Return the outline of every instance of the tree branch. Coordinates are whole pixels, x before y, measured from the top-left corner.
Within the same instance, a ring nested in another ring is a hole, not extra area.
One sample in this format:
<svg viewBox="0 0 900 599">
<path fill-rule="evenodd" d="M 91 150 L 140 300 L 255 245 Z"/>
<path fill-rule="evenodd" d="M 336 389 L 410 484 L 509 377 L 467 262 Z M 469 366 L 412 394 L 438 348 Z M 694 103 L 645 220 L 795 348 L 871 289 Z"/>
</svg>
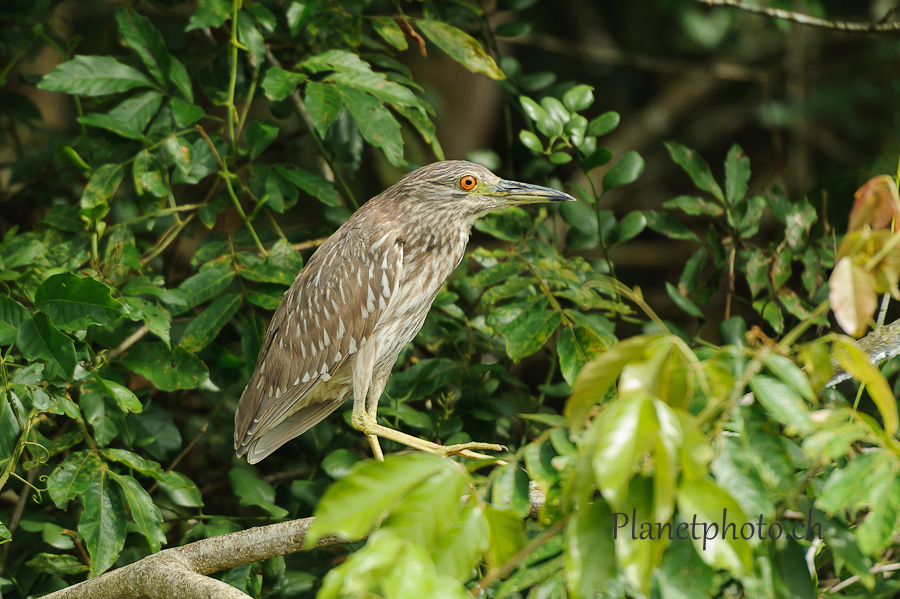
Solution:
<svg viewBox="0 0 900 599">
<path fill-rule="evenodd" d="M 305 518 L 223 535 L 162 551 L 129 565 L 48 595 L 43 599 L 106 599 L 113 597 L 120 599 L 168 599 L 172 597 L 189 596 L 193 599 L 248 599 L 247 595 L 226 583 L 210 578 L 205 575 L 243 565 L 305 550 L 306 533 L 315 518 Z M 325 537 L 315 544 L 315 548 L 337 545 L 348 541 L 334 537 Z"/>
<path fill-rule="evenodd" d="M 850 33 L 875 33 L 900 32 L 900 22 L 854 22 L 827 20 L 800 13 L 793 12 L 775 8 L 749 4 L 742 0 L 696 0 L 696 2 L 710 6 L 723 6 L 732 7 L 750 13 L 782 19 L 803 25 Z"/>
</svg>

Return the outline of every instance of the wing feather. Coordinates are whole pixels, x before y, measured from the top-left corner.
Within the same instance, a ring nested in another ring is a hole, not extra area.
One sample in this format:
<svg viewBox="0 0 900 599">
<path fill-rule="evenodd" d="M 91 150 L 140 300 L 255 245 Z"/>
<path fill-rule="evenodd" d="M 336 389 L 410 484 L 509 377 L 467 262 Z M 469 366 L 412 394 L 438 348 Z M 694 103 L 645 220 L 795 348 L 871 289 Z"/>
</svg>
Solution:
<svg viewBox="0 0 900 599">
<path fill-rule="evenodd" d="M 338 369 L 370 339 L 380 318 L 396 292 L 403 264 L 403 244 L 396 231 L 372 231 L 348 222 L 322 245 L 298 276 L 274 314 L 260 352 L 255 370 L 241 398 L 235 418 L 235 447 L 239 455 L 246 453 L 249 447 L 293 414 L 313 403 L 342 403 L 350 389 L 334 389 L 335 397 L 309 397 L 316 386 L 328 382 Z M 299 431 L 278 445 L 301 433 L 324 416 L 304 428 L 304 421 L 292 419 L 290 429 Z M 308 411 L 311 417 L 323 411 L 317 408 Z M 378 301 L 386 295 L 387 301 Z"/>
</svg>

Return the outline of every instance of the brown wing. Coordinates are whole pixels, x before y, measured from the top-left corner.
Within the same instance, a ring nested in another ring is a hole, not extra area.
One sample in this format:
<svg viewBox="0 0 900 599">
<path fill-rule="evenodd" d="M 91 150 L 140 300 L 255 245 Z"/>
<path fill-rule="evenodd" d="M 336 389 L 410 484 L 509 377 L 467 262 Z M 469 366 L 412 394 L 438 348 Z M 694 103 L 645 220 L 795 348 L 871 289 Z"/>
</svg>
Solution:
<svg viewBox="0 0 900 599">
<path fill-rule="evenodd" d="M 297 278 L 272 318 L 253 374 L 241 398 L 235 417 L 235 448 L 240 457 L 271 431 L 280 439 L 270 439 L 264 444 L 270 448 L 266 455 L 291 438 L 300 434 L 334 410 L 348 394 L 332 398 L 316 397 L 315 405 L 309 396 L 316 386 L 328 381 L 339 367 L 369 341 L 378 320 L 395 294 L 403 261 L 403 246 L 396 232 L 376 232 L 350 227 L 336 233 L 321 246 Z"/>
</svg>

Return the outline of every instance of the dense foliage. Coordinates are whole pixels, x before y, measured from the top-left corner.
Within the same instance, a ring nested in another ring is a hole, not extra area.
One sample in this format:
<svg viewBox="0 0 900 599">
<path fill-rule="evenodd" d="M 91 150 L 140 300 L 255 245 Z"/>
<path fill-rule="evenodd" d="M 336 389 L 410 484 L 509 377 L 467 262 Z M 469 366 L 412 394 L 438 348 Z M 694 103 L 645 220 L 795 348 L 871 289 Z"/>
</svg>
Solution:
<svg viewBox="0 0 900 599">
<path fill-rule="evenodd" d="M 553 8 L 530 0 L 501 0 L 505 25 L 475 2 L 173 1 L 114 7 L 91 3 L 91 21 L 66 34 L 65 3 L 16 3 L 2 8 L 0 92 L 2 227 L 0 287 L 0 593 L 17 597 L 40 596 L 169 547 L 282 519 L 317 515 L 310 540 L 332 533 L 369 540 L 243 566 L 216 575 L 255 597 L 465 597 L 484 590 L 489 597 L 809 597 L 836 584 L 850 596 L 894 596 L 900 584 L 881 573 L 892 570 L 900 508 L 900 452 L 896 398 L 884 376 L 848 338 L 828 334 L 827 283 L 837 244 L 824 202 L 763 181 L 752 186 L 750 158 L 731 140 L 705 159 L 681 142 L 666 142 L 675 193 L 645 209 L 615 209 L 608 199 L 650 174 L 639 152 L 604 147 L 621 123 L 588 79 L 558 77 L 500 51 L 500 41 L 538 30 Z M 375 463 L 347 415 L 331 417 L 254 468 L 232 456 L 233 410 L 255 363 L 268 318 L 312 251 L 367 198 L 415 166 L 444 158 L 436 107 L 450 101 L 433 81 L 447 70 L 473 93 L 456 97 L 476 119 L 475 86 L 487 81 L 502 92 L 502 142 L 483 137 L 467 156 L 511 178 L 564 187 L 581 201 L 559 207 L 513 208 L 478 221 L 471 251 L 438 297 L 420 335 L 399 357 L 378 413 L 390 425 L 438 442 L 493 441 L 511 448 L 503 462 L 468 463 L 409 452 Z M 725 33 L 743 28 L 740 13 L 703 13 L 691 2 L 660 8 L 682 19 L 684 53 L 726 46 Z M 641 240 L 653 240 L 686 259 L 646 296 L 616 262 Z M 862 384 L 824 390 L 834 358 Z M 62 56 L 39 77 L 23 65 L 51 49 Z M 838 195 L 863 184 L 863 177 L 829 175 Z M 797 116 L 778 110 L 760 120 L 774 131 Z M 768 21 L 752 21 L 770 40 L 786 36 Z M 866 169 L 877 169 L 881 155 L 871 154 Z M 863 259 L 854 272 L 872 271 Z"/>
</svg>

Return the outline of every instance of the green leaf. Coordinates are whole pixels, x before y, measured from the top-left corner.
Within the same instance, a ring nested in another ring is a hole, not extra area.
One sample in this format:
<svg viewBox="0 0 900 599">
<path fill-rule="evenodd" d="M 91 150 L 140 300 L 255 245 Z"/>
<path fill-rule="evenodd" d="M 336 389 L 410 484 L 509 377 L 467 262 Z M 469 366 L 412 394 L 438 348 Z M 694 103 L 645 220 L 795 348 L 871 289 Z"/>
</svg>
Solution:
<svg viewBox="0 0 900 599">
<path fill-rule="evenodd" d="M 568 90 L 563 96 L 562 101 L 565 107 L 572 112 L 579 112 L 588 108 L 594 102 L 593 89 L 591 86 L 583 85 L 577 85 Z"/>
<path fill-rule="evenodd" d="M 188 31 L 210 27 L 220 27 L 231 16 L 232 4 L 229 0 L 198 0 L 197 8 L 191 16 L 186 29 Z"/>
<path fill-rule="evenodd" d="M 94 379 L 103 390 L 106 396 L 113 398 L 123 413 L 138 413 L 142 411 L 143 407 L 140 401 L 134 393 L 126 387 L 116 382 L 101 378 L 95 371 Z"/>
<path fill-rule="evenodd" d="M 599 439 L 593 459 L 594 473 L 597 485 L 604 498 L 616 509 L 624 505 L 627 497 L 629 484 L 636 471 L 635 466 L 649 450 L 659 431 L 659 422 L 656 415 L 651 397 L 644 392 L 635 392 L 618 398 L 609 404 L 606 410 L 595 425 Z"/>
<path fill-rule="evenodd" d="M 133 176 L 135 188 L 140 196 L 146 191 L 157 197 L 167 197 L 169 190 L 167 168 L 158 156 L 147 150 L 143 150 L 137 154 L 132 165 Z"/>
<path fill-rule="evenodd" d="M 749 160 L 738 145 L 734 144 L 729 151 L 725 163 L 725 196 L 729 205 L 734 206 L 743 200 L 747 191 L 750 174 L 750 164 Z"/>
<path fill-rule="evenodd" d="M 527 130 L 521 130 L 519 133 L 519 137 L 522 143 L 529 149 L 536 153 L 541 153 L 543 149 L 541 142 L 537 135 Z"/>
<path fill-rule="evenodd" d="M 565 538 L 566 578 L 570 596 L 574 599 L 593 597 L 595 592 L 603 587 L 615 576 L 616 568 L 613 522 L 613 517 L 608 505 L 603 500 L 598 500 L 588 505 L 582 505 L 572 516 L 566 526 Z"/>
<path fill-rule="evenodd" d="M 629 240 L 640 234 L 646 226 L 647 222 L 645 215 L 639 211 L 632 211 L 618 222 L 606 241 L 608 246 L 612 246 Z"/>
<path fill-rule="evenodd" d="M 741 576 L 752 569 L 752 550 L 748 542 L 739 535 L 734 536 L 718 530 L 724 519 L 738 527 L 742 524 L 749 521 L 741 509 L 728 493 L 707 479 L 685 479 L 681 481 L 677 496 L 678 507 L 683 519 L 696 517 L 696 521 L 706 526 L 702 529 L 704 533 L 691 538 L 695 549 L 704 562 L 711 566 L 727 570 L 736 576 Z M 719 534 L 711 539 L 714 524 Z"/>
<path fill-rule="evenodd" d="M 383 151 L 391 164 L 398 166 L 402 165 L 404 143 L 400 131 L 400 124 L 383 105 L 380 100 L 364 92 L 343 84 L 336 84 L 344 104 L 356 122 L 363 137 L 370 143 Z"/>
<path fill-rule="evenodd" d="M 557 343 L 557 350 L 561 373 L 568 384 L 573 385 L 577 376 L 584 364 L 595 358 L 609 348 L 608 341 L 589 328 L 581 326 L 563 328 Z"/>
<path fill-rule="evenodd" d="M 228 477 L 235 495 L 239 498 L 240 506 L 259 506 L 274 518 L 285 518 L 289 512 L 275 504 L 275 490 L 269 483 L 253 476 L 249 471 L 234 467 L 229 473 Z"/>
<path fill-rule="evenodd" d="M 122 475 L 109 471 L 112 478 L 118 485 L 129 507 L 132 519 L 141 535 L 145 537 L 153 553 L 160 551 L 161 547 L 166 541 L 166 537 L 161 527 L 163 520 L 161 512 L 145 489 L 132 476 Z"/>
<path fill-rule="evenodd" d="M 132 97 L 125 100 L 106 114 L 91 113 L 78 118 L 79 122 L 85 125 L 103 128 L 114 132 L 131 139 L 144 139 L 144 131 L 161 106 L 163 97 L 158 91 L 152 90 Z"/>
<path fill-rule="evenodd" d="M 374 29 L 379 36 L 390 45 L 398 50 L 403 51 L 409 47 L 406 38 L 401 29 L 394 19 L 390 17 L 375 17 L 371 22 Z"/>
<path fill-rule="evenodd" d="M 305 170 L 299 167 L 287 165 L 276 165 L 275 170 L 291 183 L 305 192 L 317 198 L 324 204 L 328 206 L 338 206 L 342 205 L 341 200 L 335 189 L 333 184 L 327 181 L 320 176 Z"/>
<path fill-rule="evenodd" d="M 721 202 L 725 203 L 725 198 L 720 187 L 713 177 L 708 165 L 700 156 L 693 151 L 679 144 L 672 142 L 665 142 L 666 147 L 673 160 L 682 167 L 691 178 L 696 186 L 700 189 L 710 193 Z"/>
<path fill-rule="evenodd" d="M 670 209 L 676 209 L 692 216 L 700 216 L 719 217 L 724 214 L 724 210 L 721 205 L 704 199 L 697 196 L 686 195 L 682 195 L 667 201 L 663 203 L 663 207 Z"/>
<path fill-rule="evenodd" d="M 154 83 L 138 70 L 123 64 L 108 56 L 85 56 L 81 55 L 61 64 L 43 78 L 37 87 L 45 90 L 66 92 L 72 94 L 91 96 L 98 96 L 126 91 L 138 87 L 156 87 Z"/>
<path fill-rule="evenodd" d="M 181 137 L 174 135 L 170 135 L 163 144 L 163 148 L 180 173 L 184 176 L 189 175 L 193 167 L 194 158 L 192 145 Z"/>
<path fill-rule="evenodd" d="M 621 159 L 607 171 L 603 179 L 603 187 L 605 192 L 620 186 L 634 182 L 640 176 L 644 169 L 644 162 L 640 154 L 635 151 L 630 151 L 623 155 Z"/>
<path fill-rule="evenodd" d="M 427 549 L 433 548 L 441 534 L 456 519 L 462 505 L 462 496 L 468 494 L 468 477 L 463 469 L 449 468 L 434 474 L 412 487 L 409 491 L 391 511 L 380 527 L 398 530 L 404 537 Z"/>
<path fill-rule="evenodd" d="M 716 571 L 705 564 L 695 550 L 690 541 L 676 538 L 666 550 L 658 571 L 660 594 L 661 599 L 689 599 L 715 597 L 721 584 Z"/>
<path fill-rule="evenodd" d="M 527 544 L 527 538 L 524 531 L 523 523 L 512 510 L 496 508 L 489 504 L 484 506 L 484 515 L 487 522 L 490 538 L 490 542 L 486 555 L 489 566 L 498 567 L 506 562 Z"/>
<path fill-rule="evenodd" d="M 237 30 L 238 40 L 249 52 L 248 61 L 251 67 L 258 70 L 265 57 L 266 53 L 265 42 L 262 35 L 255 25 L 254 19 L 248 11 L 240 11 L 237 15 Z"/>
<path fill-rule="evenodd" d="M 415 23 L 428 39 L 443 50 L 455 60 L 472 72 L 484 74 L 493 79 L 499 80 L 505 78 L 504 74 L 493 60 L 476 40 L 461 30 L 444 22 L 425 19 L 417 19 Z"/>
<path fill-rule="evenodd" d="M 198 305 L 218 295 L 228 286 L 235 276 L 235 272 L 227 268 L 208 268 L 190 277 L 179 286 L 178 290 L 183 293 L 186 304 L 186 308 Z"/>
<path fill-rule="evenodd" d="M 662 337 L 658 335 L 644 335 L 634 337 L 618 343 L 587 364 L 578 375 L 573 393 L 567 402 L 564 412 L 572 429 L 576 433 L 580 432 L 584 425 L 584 420 L 593 406 L 600 402 L 613 386 L 620 375 L 624 366 L 630 362 L 639 359 L 649 345 Z"/>
<path fill-rule="evenodd" d="M 750 381 L 749 385 L 756 398 L 765 409 L 779 422 L 785 425 L 789 433 L 793 432 L 806 433 L 812 429 L 813 425 L 808 408 L 796 390 L 783 383 L 777 379 L 763 375 L 756 375 Z"/>
<path fill-rule="evenodd" d="M 614 111 L 609 111 L 589 121 L 587 131 L 587 135 L 599 137 L 609 133 L 616 129 L 620 121 L 620 115 Z"/>
<path fill-rule="evenodd" d="M 159 389 L 165 391 L 171 391 L 197 388 L 207 380 L 208 374 L 206 366 L 194 355 L 177 348 L 170 352 L 163 343 L 150 342 L 152 343 L 141 343 L 129 349 L 120 359 L 123 364 L 133 371 L 146 377 Z"/>
<path fill-rule="evenodd" d="M 98 474 L 100 467 L 100 461 L 96 453 L 86 450 L 73 453 L 64 460 L 51 475 L 48 484 L 49 496 L 58 508 L 64 509 L 71 500 L 85 492 Z"/>
<path fill-rule="evenodd" d="M 313 546 L 317 540 L 328 534 L 333 534 L 344 539 L 358 539 L 370 531 L 389 508 L 393 505 L 414 486 L 425 479 L 445 469 L 459 467 L 452 462 L 431 454 L 421 453 L 390 455 L 383 462 L 369 461 L 359 463 L 349 475 L 331 485 L 321 499 L 315 513 L 316 520 L 307 533 L 307 547 Z"/>
<path fill-rule="evenodd" d="M 881 372 L 869 362 L 866 356 L 859 347 L 852 342 L 844 338 L 836 339 L 834 354 L 841 366 L 857 380 L 866 385 L 867 391 L 881 414 L 885 432 L 891 436 L 895 435 L 898 429 L 898 412 L 896 400 L 890 387 Z"/>
<path fill-rule="evenodd" d="M 24 564 L 35 572 L 40 572 L 54 576 L 64 576 L 78 574 L 88 570 L 88 567 L 83 564 L 73 555 L 61 554 L 38 553 Z"/>
<path fill-rule="evenodd" d="M 324 138 L 330 125 L 335 121 L 343 108 L 340 95 L 334 83 L 310 81 L 306 87 L 306 105 L 319 136 Z"/>
<path fill-rule="evenodd" d="M 651 210 L 643 210 L 644 214 L 647 220 L 647 226 L 653 230 L 666 236 L 672 239 L 676 239 L 700 242 L 700 238 L 696 234 L 683 224 L 669 215 L 662 212 Z"/>
<path fill-rule="evenodd" d="M 866 494 L 868 489 L 874 480 L 873 473 L 883 473 L 889 469 L 890 459 L 886 457 L 882 450 L 878 452 L 863 454 L 848 462 L 845 467 L 836 469 L 831 472 L 816 500 L 816 505 L 830 514 L 842 509 L 855 506 L 861 495 Z"/>
<path fill-rule="evenodd" d="M 179 344 L 182 348 L 191 353 L 196 353 L 215 339 L 221 329 L 230 321 L 242 304 L 242 296 L 238 293 L 225 295 L 217 299 L 189 323 Z"/>
<path fill-rule="evenodd" d="M 458 580 L 466 580 L 482 555 L 486 552 L 489 546 L 490 532 L 484 512 L 477 506 L 469 504 L 465 506 L 456 519 L 441 535 L 436 544 L 431 551 L 437 573 L 446 574 Z"/>
<path fill-rule="evenodd" d="M 806 400 L 811 403 L 817 403 L 817 398 L 807 376 L 791 359 L 781 355 L 772 353 L 766 356 L 763 362 L 767 369 L 775 375 L 783 382 L 789 385 L 796 391 Z"/>
<path fill-rule="evenodd" d="M 94 324 L 107 325 L 121 313 L 121 304 L 112 297 L 109 287 L 93 279 L 77 277 L 68 273 L 60 273 L 45 280 L 35 293 L 35 307 L 46 312 L 57 327 L 64 330 L 78 330 L 85 329 Z"/>
<path fill-rule="evenodd" d="M 151 23 L 148 19 L 131 9 L 119 7 L 116 11 L 116 18 L 120 32 L 126 44 L 139 55 L 150 74 L 163 86 L 168 82 L 171 66 L 171 56 L 167 50 L 161 34 Z"/>
<path fill-rule="evenodd" d="M 89 209 L 106 205 L 113 196 L 118 188 L 123 177 L 123 170 L 120 164 L 106 164 L 95 170 L 85 188 L 81 199 L 80 204 L 83 209 Z"/>
<path fill-rule="evenodd" d="M 10 345 L 15 342 L 18 328 L 29 318 L 29 313 L 27 309 L 19 303 L 6 295 L 0 295 L 0 346 Z"/>
<path fill-rule="evenodd" d="M 186 128 L 206 115 L 202 107 L 193 104 L 177 98 L 171 98 L 170 102 L 173 116 L 176 126 L 180 128 Z M 203 143 L 206 143 L 204 139 Z"/>
<path fill-rule="evenodd" d="M 870 472 L 870 479 L 865 485 L 866 500 L 869 506 L 869 512 L 865 519 L 855 531 L 860 550 L 865 554 L 874 557 L 880 556 L 890 543 L 900 512 L 900 479 L 897 467 L 895 463 L 892 467 L 884 469 L 880 472 Z"/>
<path fill-rule="evenodd" d="M 55 328 L 45 313 L 41 312 L 35 312 L 30 319 L 26 320 L 20 325 L 17 335 L 16 344 L 26 359 L 41 359 L 47 362 L 48 366 L 47 372 L 66 379 L 72 376 L 76 363 L 76 354 L 73 340 Z"/>
<path fill-rule="evenodd" d="M 559 312 L 547 309 L 533 312 L 505 326 L 501 331 L 507 343 L 507 352 L 511 359 L 517 362 L 523 358 L 534 353 L 540 349 L 561 324 L 562 320 Z"/>
<path fill-rule="evenodd" d="M 339 449 L 330 453 L 323 459 L 321 464 L 322 468 L 332 479 L 337 480 L 341 479 L 349 475 L 354 465 L 360 461 L 359 455 L 348 449 Z"/>
<path fill-rule="evenodd" d="M 255 159 L 277 138 L 279 131 L 279 127 L 270 121 L 265 123 L 255 120 L 250 122 L 247 128 L 245 136 L 247 145 L 250 151 L 251 158 Z"/>
<path fill-rule="evenodd" d="M 666 288 L 667 294 L 674 304 L 678 308 L 687 314 L 696 318 L 705 319 L 706 315 L 695 303 L 679 292 L 678 288 L 670 283 L 666 282 Z"/>
<path fill-rule="evenodd" d="M 745 513 L 763 515 L 767 521 L 775 518 L 775 506 L 769 498 L 765 483 L 761 479 L 754 462 L 754 456 L 745 451 L 738 440 L 726 437 L 722 439 L 711 467 L 719 486 L 728 489 Z"/>
<path fill-rule="evenodd" d="M 78 523 L 78 531 L 83 540 L 91 559 L 90 568 L 90 577 L 97 576 L 110 568 L 115 562 L 124 546 L 126 534 L 125 512 L 121 492 L 111 484 L 109 472 L 99 469 L 82 497 L 84 508 Z"/>
<path fill-rule="evenodd" d="M 267 70 L 261 85 L 265 95 L 269 100 L 275 102 L 283 100 L 293 93 L 297 86 L 307 79 L 306 75 L 289 71 L 282 68 L 273 66 Z"/>
</svg>

